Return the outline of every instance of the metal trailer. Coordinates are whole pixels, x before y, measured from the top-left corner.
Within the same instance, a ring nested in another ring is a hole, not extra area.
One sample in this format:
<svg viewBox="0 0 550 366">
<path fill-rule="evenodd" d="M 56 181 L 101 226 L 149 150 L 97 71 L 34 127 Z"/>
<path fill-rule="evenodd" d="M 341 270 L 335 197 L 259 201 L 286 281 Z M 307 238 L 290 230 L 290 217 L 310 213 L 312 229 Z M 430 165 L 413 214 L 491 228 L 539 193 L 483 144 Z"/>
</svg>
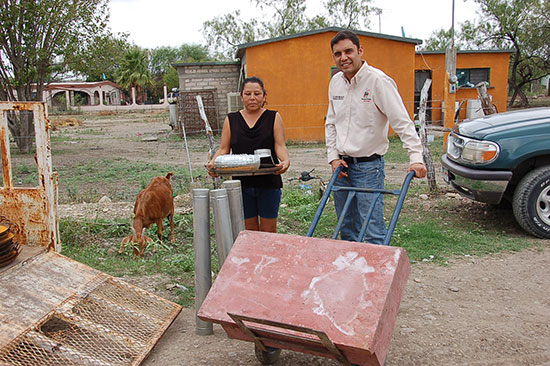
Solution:
<svg viewBox="0 0 550 366">
<path fill-rule="evenodd" d="M 360 365 L 379 366 L 384 364 L 400 304 L 410 270 L 409 259 L 404 248 L 336 240 L 341 224 L 337 224 L 332 240 L 312 237 L 331 192 L 342 189 L 349 191 L 351 197 L 360 192 L 370 192 L 377 199 L 383 194 L 397 195 L 398 199 L 389 226 L 385 242 L 389 244 L 414 171 L 408 174 L 400 190 L 370 190 L 333 186 L 339 172 L 339 168 L 333 174 L 306 237 L 260 232 L 244 231 L 239 234 L 215 282 L 197 314 L 200 319 L 220 324 L 231 338 L 254 342 L 257 359 L 264 365 L 270 365 L 278 360 L 281 348 L 335 359 L 343 365 Z M 363 238 L 372 213 L 372 207 L 361 234 Z M 350 197 L 345 207 L 349 207 Z"/>
<path fill-rule="evenodd" d="M 180 306 L 59 254 L 61 248 L 57 210 L 57 175 L 52 169 L 50 138 L 51 123 L 48 119 L 45 104 L 41 102 L 0 102 L 0 159 L 2 163 L 0 194 L 0 231 L 9 230 L 9 240 L 17 244 L 10 246 L 18 255 L 7 258 L 10 262 L 1 261 L 0 272 L 0 365 L 97 365 L 140 365 L 181 310 Z M 32 114 L 36 147 L 37 187 L 16 187 L 13 182 L 8 119 L 18 117 L 17 113 Z"/>
</svg>

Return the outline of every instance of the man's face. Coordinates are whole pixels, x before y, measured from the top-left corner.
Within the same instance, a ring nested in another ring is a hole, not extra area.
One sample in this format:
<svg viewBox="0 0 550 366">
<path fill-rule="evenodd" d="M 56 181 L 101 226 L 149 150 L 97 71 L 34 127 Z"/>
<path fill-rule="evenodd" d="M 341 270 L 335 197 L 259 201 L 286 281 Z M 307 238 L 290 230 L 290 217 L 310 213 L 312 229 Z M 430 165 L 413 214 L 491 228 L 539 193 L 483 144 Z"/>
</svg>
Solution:
<svg viewBox="0 0 550 366">
<path fill-rule="evenodd" d="M 348 80 L 350 80 L 357 73 L 360 68 L 362 63 L 363 47 L 361 46 L 358 48 L 350 39 L 345 39 L 338 42 L 334 45 L 332 49 L 334 61 L 338 69 L 343 72 Z"/>
</svg>

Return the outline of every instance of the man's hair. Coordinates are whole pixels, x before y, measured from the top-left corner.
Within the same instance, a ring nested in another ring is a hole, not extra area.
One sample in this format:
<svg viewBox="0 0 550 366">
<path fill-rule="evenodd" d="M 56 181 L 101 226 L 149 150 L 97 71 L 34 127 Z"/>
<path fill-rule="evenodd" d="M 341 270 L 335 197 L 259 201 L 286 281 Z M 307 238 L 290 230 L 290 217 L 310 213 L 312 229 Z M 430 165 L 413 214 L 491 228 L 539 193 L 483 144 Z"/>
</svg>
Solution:
<svg viewBox="0 0 550 366">
<path fill-rule="evenodd" d="M 360 46 L 360 41 L 358 37 L 354 32 L 348 30 L 345 30 L 338 32 L 336 36 L 331 40 L 331 49 L 333 49 L 334 45 L 339 42 L 343 40 L 348 39 L 355 45 L 356 45 L 359 50 Z"/>
<path fill-rule="evenodd" d="M 266 93 L 266 92 L 263 81 L 260 78 L 253 76 L 244 79 L 243 84 L 241 88 L 240 93 L 242 96 L 243 90 L 245 85 L 249 83 L 256 83 L 260 85 L 262 90 L 265 95 Z"/>
</svg>

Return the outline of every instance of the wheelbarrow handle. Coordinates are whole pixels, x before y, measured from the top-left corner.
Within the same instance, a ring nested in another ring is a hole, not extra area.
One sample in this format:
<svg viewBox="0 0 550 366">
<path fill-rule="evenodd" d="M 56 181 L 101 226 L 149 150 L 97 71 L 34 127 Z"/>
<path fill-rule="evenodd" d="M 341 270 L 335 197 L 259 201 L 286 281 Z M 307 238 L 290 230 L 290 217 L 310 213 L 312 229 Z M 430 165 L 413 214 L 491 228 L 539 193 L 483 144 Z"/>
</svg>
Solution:
<svg viewBox="0 0 550 366">
<path fill-rule="evenodd" d="M 412 179 L 415 175 L 415 171 L 413 170 L 408 173 L 403 182 L 393 214 L 387 229 L 387 233 L 383 245 L 389 245 L 395 229 L 397 221 L 405 199 L 410 183 Z"/>
<path fill-rule="evenodd" d="M 309 229 L 306 235 L 308 237 L 312 237 L 316 227 L 320 219 L 321 215 L 328 200 L 332 191 L 333 186 L 344 166 L 340 165 L 335 170 L 332 175 L 331 179 L 326 188 L 322 198 L 319 204 L 316 212 Z"/>
</svg>

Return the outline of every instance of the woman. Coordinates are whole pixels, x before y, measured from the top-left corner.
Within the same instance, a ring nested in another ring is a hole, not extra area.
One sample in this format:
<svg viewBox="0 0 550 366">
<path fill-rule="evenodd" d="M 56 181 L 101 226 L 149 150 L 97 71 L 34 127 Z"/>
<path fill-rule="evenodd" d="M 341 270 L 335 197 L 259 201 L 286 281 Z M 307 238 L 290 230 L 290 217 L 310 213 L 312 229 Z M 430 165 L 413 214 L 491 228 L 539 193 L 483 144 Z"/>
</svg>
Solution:
<svg viewBox="0 0 550 366">
<path fill-rule="evenodd" d="M 256 77 L 245 78 L 241 94 L 244 108 L 238 112 L 229 113 L 224 122 L 220 147 L 207 166 L 210 172 L 214 167 L 214 162 L 217 156 L 231 153 L 236 154 L 253 154 L 255 149 L 271 149 L 273 161 L 280 161 L 276 166 L 281 168 L 273 174 L 265 175 L 233 177 L 240 180 L 242 188 L 245 223 L 245 229 L 259 231 L 276 232 L 277 220 L 281 197 L 282 180 L 280 175 L 288 170 L 290 164 L 288 151 L 286 147 L 283 120 L 278 112 L 264 108 L 266 101 L 266 92 L 262 80 Z M 211 171 L 209 175 L 216 176 Z"/>
</svg>

